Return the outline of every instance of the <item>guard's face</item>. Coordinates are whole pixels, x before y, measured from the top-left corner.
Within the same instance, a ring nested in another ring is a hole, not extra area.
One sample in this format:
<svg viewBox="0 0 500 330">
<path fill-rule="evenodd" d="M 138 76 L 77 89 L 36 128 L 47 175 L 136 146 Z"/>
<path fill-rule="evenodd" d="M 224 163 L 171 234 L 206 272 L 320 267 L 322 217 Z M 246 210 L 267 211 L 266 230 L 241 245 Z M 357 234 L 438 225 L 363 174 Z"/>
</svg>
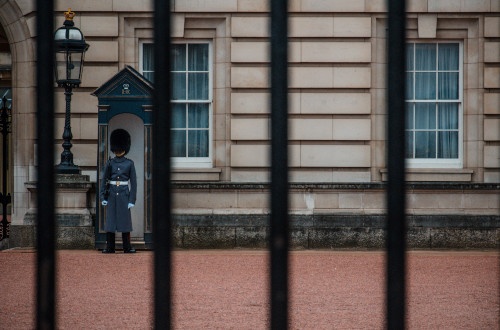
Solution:
<svg viewBox="0 0 500 330">
<path fill-rule="evenodd" d="M 125 152 L 126 151 L 120 150 L 116 150 L 115 152 L 114 150 L 114 154 L 118 157 L 120 157 L 124 156 Z"/>
</svg>

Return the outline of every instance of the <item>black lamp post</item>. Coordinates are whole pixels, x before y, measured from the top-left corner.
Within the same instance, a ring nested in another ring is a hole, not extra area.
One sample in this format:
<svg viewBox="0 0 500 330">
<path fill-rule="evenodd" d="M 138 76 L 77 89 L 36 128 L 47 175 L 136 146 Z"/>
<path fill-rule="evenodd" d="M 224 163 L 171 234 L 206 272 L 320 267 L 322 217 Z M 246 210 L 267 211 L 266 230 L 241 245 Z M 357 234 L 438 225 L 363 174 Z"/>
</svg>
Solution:
<svg viewBox="0 0 500 330">
<path fill-rule="evenodd" d="M 65 14 L 65 20 L 63 26 L 56 30 L 55 35 L 55 78 L 59 87 L 65 87 L 65 92 L 66 106 L 64 131 L 62 137 L 64 141 L 62 144 L 64 150 L 61 154 L 61 162 L 57 166 L 55 171 L 59 174 L 80 174 L 78 166 L 73 164 L 73 155 L 70 150 L 72 146 L 71 140 L 72 136 L 70 121 L 70 109 L 72 89 L 80 86 L 84 59 L 84 55 L 89 46 L 85 41 L 83 34 L 78 28 L 74 27 L 73 19 L 76 14 L 69 9 Z"/>
<path fill-rule="evenodd" d="M 0 130 L 2 134 L 2 160 L 3 158 L 2 166 L 2 192 L 0 192 L 0 199 L 2 206 L 2 218 L 0 232 L 0 240 L 4 239 L 9 237 L 9 223 L 7 219 L 7 205 L 11 203 L 11 195 L 7 193 L 7 169 L 8 163 L 7 140 L 7 136 L 11 131 L 11 106 L 6 105 L 8 101 L 5 95 L 2 99 L 2 106 L 0 109 Z"/>
</svg>

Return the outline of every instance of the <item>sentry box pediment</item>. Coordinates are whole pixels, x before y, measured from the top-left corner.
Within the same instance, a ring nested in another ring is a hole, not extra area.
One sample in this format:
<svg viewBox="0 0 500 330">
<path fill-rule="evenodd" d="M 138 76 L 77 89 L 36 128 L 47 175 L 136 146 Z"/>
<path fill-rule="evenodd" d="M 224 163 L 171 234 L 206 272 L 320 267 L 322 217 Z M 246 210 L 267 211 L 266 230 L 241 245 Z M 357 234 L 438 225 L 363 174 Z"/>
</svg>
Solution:
<svg viewBox="0 0 500 330">
<path fill-rule="evenodd" d="M 151 114 L 153 91 L 153 84 L 133 68 L 127 65 L 127 66 L 107 81 L 100 87 L 95 90 L 92 94 L 98 98 L 98 105 L 99 111 L 98 120 L 99 124 L 108 124 L 111 118 L 119 114 L 126 113 L 130 113 L 140 117 L 146 125 L 151 123 Z"/>
</svg>

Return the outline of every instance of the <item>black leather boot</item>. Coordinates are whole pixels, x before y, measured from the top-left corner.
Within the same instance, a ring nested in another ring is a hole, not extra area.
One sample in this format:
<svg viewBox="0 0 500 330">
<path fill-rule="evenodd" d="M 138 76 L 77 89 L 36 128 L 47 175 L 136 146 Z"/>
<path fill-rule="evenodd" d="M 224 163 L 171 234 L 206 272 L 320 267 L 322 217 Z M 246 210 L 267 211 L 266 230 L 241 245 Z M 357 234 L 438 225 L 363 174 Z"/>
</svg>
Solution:
<svg viewBox="0 0 500 330">
<path fill-rule="evenodd" d="M 115 233 L 113 232 L 106 232 L 106 248 L 102 250 L 102 253 L 108 254 L 109 253 L 115 253 Z"/>
<path fill-rule="evenodd" d="M 123 234 L 122 232 L 123 248 L 124 253 L 136 253 L 136 251 L 131 245 L 130 232 L 124 232 Z"/>
</svg>

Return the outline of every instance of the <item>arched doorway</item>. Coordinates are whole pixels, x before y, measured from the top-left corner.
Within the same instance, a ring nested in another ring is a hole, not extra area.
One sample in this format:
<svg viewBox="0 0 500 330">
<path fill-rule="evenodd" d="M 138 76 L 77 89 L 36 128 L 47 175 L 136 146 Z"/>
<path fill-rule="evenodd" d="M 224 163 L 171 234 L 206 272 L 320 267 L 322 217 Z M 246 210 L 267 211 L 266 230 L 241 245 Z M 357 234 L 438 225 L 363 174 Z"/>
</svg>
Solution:
<svg viewBox="0 0 500 330">
<path fill-rule="evenodd" d="M 37 143 L 36 133 L 36 30 L 32 18 L 36 13 L 36 7 L 29 1 L 10 0 L 1 2 L 0 9 L 0 88 L 6 88 L 11 89 L 12 122 L 8 145 L 7 186 L 12 198 L 8 211 L 11 218 L 10 236 L 4 247 L 34 246 L 34 226 L 29 218 L 32 213 L 27 212 L 31 209 L 36 213 L 36 207 L 26 183 L 37 181 L 37 160 L 35 156 Z"/>
</svg>

